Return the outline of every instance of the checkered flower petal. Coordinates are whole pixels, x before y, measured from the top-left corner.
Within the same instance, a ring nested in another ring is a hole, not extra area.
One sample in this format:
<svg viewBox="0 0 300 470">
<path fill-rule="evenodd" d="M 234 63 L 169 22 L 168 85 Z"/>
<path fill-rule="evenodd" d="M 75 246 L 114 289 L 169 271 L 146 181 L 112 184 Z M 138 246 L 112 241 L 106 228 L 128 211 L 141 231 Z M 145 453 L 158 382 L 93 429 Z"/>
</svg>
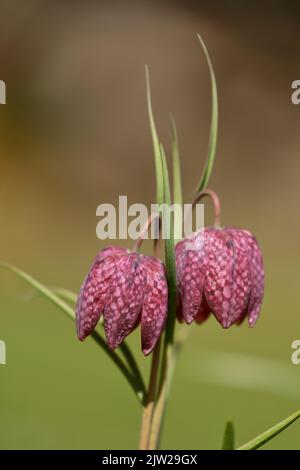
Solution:
<svg viewBox="0 0 300 470">
<path fill-rule="evenodd" d="M 131 253 L 122 259 L 110 283 L 109 290 L 107 295 L 104 313 L 104 326 L 108 344 L 111 349 L 115 349 L 134 328 L 140 314 L 144 297 L 146 279 L 144 267 L 139 254 L 135 253 Z"/>
<path fill-rule="evenodd" d="M 131 332 L 141 323 L 142 349 L 145 355 L 150 354 L 155 346 L 163 330 L 167 314 L 168 290 L 165 269 L 160 260 L 134 252 L 130 252 L 122 248 L 112 247 L 107 247 L 98 254 L 81 288 L 76 309 L 76 321 L 79 340 L 83 340 L 94 330 L 103 312 L 104 320 L 104 327 L 108 345 L 112 349 L 118 347 L 125 338 Z"/>
<path fill-rule="evenodd" d="M 247 231 L 228 227 L 223 229 L 209 227 L 198 232 L 192 241 L 185 240 L 176 246 L 177 275 L 178 287 L 182 309 L 181 315 L 187 323 L 194 319 L 199 323 L 203 323 L 211 311 L 223 327 L 228 328 L 233 324 L 240 324 L 246 315 L 248 315 L 249 326 L 253 326 L 258 318 L 263 297 L 264 283 L 264 272 L 261 252 L 255 238 Z M 190 254 L 192 250 L 183 249 L 182 245 L 187 246 L 188 242 L 190 247 L 194 248 L 198 255 Z M 187 271 L 188 277 L 184 276 Z M 203 290 L 204 294 L 200 295 Z"/>
<path fill-rule="evenodd" d="M 168 298 L 168 289 L 164 265 L 156 258 L 144 256 L 144 264 L 146 271 L 146 290 L 142 309 L 141 318 L 142 349 L 144 354 L 147 355 L 151 353 L 160 337 L 165 325 L 167 316 Z"/>
<path fill-rule="evenodd" d="M 76 319 L 77 333 L 80 340 L 83 340 L 90 334 L 97 324 L 103 312 L 108 288 L 112 276 L 116 269 L 121 258 L 126 252 L 126 250 L 112 247 L 108 247 L 100 252 L 93 263 L 87 276 L 81 288 L 77 303 L 76 314 Z"/>
<path fill-rule="evenodd" d="M 193 239 L 181 241 L 177 244 L 176 249 L 177 277 L 181 301 L 180 304 L 181 314 L 186 323 L 191 323 L 195 318 L 200 308 L 203 294 L 204 284 L 204 280 L 202 271 L 203 253 L 202 249 L 197 249 L 195 245 L 195 241 Z"/>
</svg>

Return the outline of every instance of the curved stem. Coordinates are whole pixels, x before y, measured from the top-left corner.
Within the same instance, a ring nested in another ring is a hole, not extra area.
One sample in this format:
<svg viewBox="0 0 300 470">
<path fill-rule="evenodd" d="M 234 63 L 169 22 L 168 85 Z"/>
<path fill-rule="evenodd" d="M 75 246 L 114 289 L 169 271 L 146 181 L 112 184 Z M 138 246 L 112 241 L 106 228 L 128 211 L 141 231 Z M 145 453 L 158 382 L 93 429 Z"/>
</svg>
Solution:
<svg viewBox="0 0 300 470">
<path fill-rule="evenodd" d="M 143 404 L 144 400 L 145 392 L 145 388 L 143 383 L 137 376 L 133 375 L 120 358 L 115 352 L 109 349 L 106 342 L 98 332 L 95 329 L 91 334 L 91 336 L 96 342 L 106 353 L 111 359 L 127 380 L 133 389 L 140 403 Z"/>
<path fill-rule="evenodd" d="M 143 395 L 146 396 L 146 390 L 142 376 L 134 357 L 130 349 L 127 345 L 125 341 L 118 347 L 126 360 L 129 367 L 132 373 L 136 380 L 136 382 L 139 386 L 140 390 L 143 391 Z M 51 290 L 57 294 L 62 298 L 70 301 L 75 304 L 77 300 L 77 295 L 71 291 L 67 289 L 58 287 L 53 287 Z M 103 318 L 101 317 L 99 324 Z M 101 346 L 103 343 L 101 340 Z M 98 338 L 97 333 L 96 336 Z M 102 323 L 103 326 L 103 320 Z"/>
<path fill-rule="evenodd" d="M 130 349 L 124 341 L 119 347 L 120 350 L 127 362 L 132 372 L 136 386 L 137 386 L 138 394 L 141 396 L 142 400 L 140 400 L 143 405 L 146 395 L 146 389 L 142 375 L 134 357 Z"/>
<path fill-rule="evenodd" d="M 141 246 L 144 240 L 144 238 L 148 231 L 151 226 L 151 225 L 155 218 L 159 217 L 159 215 L 157 214 L 151 214 L 148 219 L 141 231 L 140 235 L 133 245 L 132 251 L 139 252 Z"/>
<path fill-rule="evenodd" d="M 211 198 L 214 206 L 214 225 L 217 229 L 221 227 L 221 208 L 220 201 L 218 196 L 213 190 L 209 189 L 206 189 L 197 194 L 192 203 L 192 209 L 194 208 L 198 201 L 199 202 L 203 197 L 207 196 Z"/>
</svg>

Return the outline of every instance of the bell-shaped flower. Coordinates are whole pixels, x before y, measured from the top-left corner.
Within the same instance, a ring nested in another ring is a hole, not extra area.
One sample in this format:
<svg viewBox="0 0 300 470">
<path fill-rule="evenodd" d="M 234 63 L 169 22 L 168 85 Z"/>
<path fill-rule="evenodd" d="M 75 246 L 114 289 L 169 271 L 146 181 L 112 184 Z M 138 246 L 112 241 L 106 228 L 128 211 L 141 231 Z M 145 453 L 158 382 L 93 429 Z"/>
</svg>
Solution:
<svg viewBox="0 0 300 470">
<path fill-rule="evenodd" d="M 240 324 L 247 315 L 251 328 L 256 322 L 259 315 L 263 297 L 264 285 L 264 271 L 261 251 L 255 238 L 249 231 L 227 227 L 223 228 L 208 227 L 201 230 L 190 239 L 186 239 L 178 243 L 176 247 L 176 264 L 179 299 L 178 318 L 190 324 L 194 319 L 197 323 L 202 323 L 212 313 L 224 328 L 228 328 L 233 324 Z"/>
<path fill-rule="evenodd" d="M 77 304 L 76 315 L 77 332 L 80 340 L 84 340 L 95 328 L 102 314 L 104 318 L 104 327 L 108 345 L 111 349 L 115 349 L 136 326 L 141 322 L 142 351 L 146 356 L 153 350 L 164 328 L 167 314 L 168 291 L 164 264 L 159 259 L 116 247 L 107 247 L 98 254 L 81 288 Z"/>
</svg>

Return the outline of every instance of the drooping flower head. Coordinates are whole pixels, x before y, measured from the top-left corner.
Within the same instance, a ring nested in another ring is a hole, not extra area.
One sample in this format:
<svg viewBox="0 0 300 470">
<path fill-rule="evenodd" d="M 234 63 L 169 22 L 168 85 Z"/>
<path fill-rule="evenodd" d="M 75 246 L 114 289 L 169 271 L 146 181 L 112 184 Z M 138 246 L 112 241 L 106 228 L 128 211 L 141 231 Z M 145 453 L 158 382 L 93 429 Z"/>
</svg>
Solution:
<svg viewBox="0 0 300 470">
<path fill-rule="evenodd" d="M 212 312 L 224 328 L 228 328 L 233 324 L 240 324 L 247 315 L 250 327 L 255 325 L 259 315 L 263 297 L 264 285 L 264 271 L 261 251 L 255 238 L 249 231 L 228 227 L 223 228 L 209 227 L 201 230 L 190 239 L 186 239 L 178 243 L 176 247 L 176 263 L 178 287 L 180 299 L 178 311 L 179 319 L 190 323 L 194 320 L 198 323 L 203 323 Z"/>
<path fill-rule="evenodd" d="M 80 340 L 84 340 L 95 328 L 102 314 L 104 318 L 104 327 L 109 348 L 115 349 L 136 326 L 140 321 L 141 325 L 142 349 L 145 355 L 149 354 L 155 346 L 164 328 L 167 312 L 167 302 L 168 292 L 164 265 L 159 259 L 116 247 L 107 247 L 98 254 L 81 288 L 77 304 L 76 317 L 77 332 Z"/>
</svg>

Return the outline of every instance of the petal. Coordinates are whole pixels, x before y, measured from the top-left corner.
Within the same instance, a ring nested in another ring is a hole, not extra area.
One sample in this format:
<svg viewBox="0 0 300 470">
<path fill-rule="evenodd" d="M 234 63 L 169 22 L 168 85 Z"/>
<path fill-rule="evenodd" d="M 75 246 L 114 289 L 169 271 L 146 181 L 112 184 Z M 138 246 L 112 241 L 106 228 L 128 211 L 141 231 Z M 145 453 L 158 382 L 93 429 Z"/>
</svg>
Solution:
<svg viewBox="0 0 300 470">
<path fill-rule="evenodd" d="M 208 319 L 209 315 L 210 315 L 211 311 L 208 305 L 206 300 L 205 295 L 204 295 L 199 309 L 195 318 L 195 320 L 197 324 L 201 324 Z"/>
<path fill-rule="evenodd" d="M 242 276 L 249 277 L 249 270 L 247 258 L 232 235 L 229 230 L 213 229 L 207 229 L 207 235 L 205 239 L 205 249 L 208 261 L 205 270 L 205 294 L 209 307 L 224 328 L 228 328 L 240 318 L 243 313 L 248 299 L 247 294 L 243 290 L 244 284 Z"/>
<path fill-rule="evenodd" d="M 106 296 L 110 280 L 117 266 L 120 259 L 120 256 L 124 254 L 125 250 L 116 248 L 117 249 L 112 249 L 108 248 L 101 251 L 97 256 L 81 288 L 77 303 L 76 312 L 76 321 L 77 333 L 80 340 L 83 340 L 90 334 L 97 324 L 100 318 L 104 308 Z M 113 252 L 114 256 L 105 256 L 108 254 L 112 254 Z"/>
<path fill-rule="evenodd" d="M 204 254 L 202 249 L 202 245 L 198 247 L 195 240 L 185 240 L 184 243 L 180 242 L 176 247 L 176 264 L 178 288 L 181 297 L 182 315 L 184 319 L 187 323 L 191 323 L 195 318 L 199 310 L 203 294 L 204 279 L 202 271 L 203 259 Z"/>
<path fill-rule="evenodd" d="M 248 308 L 248 322 L 251 328 L 254 326 L 258 318 L 260 311 L 262 303 L 264 291 L 264 270 L 262 254 L 260 248 L 256 239 L 249 231 L 241 230 L 244 236 L 248 243 L 249 248 L 248 252 L 250 268 L 251 284 L 251 290 Z"/>
<path fill-rule="evenodd" d="M 234 288 L 235 290 L 235 307 L 238 317 L 235 322 L 239 324 L 243 321 L 249 303 L 251 287 L 251 278 L 250 253 L 249 246 L 246 241 L 241 229 L 226 228 L 225 231 L 231 234 L 234 240 L 236 260 L 236 264 L 235 268 L 236 276 Z"/>
<path fill-rule="evenodd" d="M 142 346 L 143 353 L 147 355 L 151 353 L 160 337 L 164 327 L 167 315 L 168 297 L 168 289 L 164 266 L 159 260 L 152 257 L 144 256 L 144 263 L 146 274 L 146 291 L 143 304 L 141 316 L 141 324 Z"/>
<path fill-rule="evenodd" d="M 97 259 L 100 261 L 101 259 L 113 256 L 118 256 L 126 254 L 130 253 L 129 252 L 127 249 L 120 247 L 113 246 L 110 246 L 106 247 L 102 250 L 99 253 L 96 259 Z"/>
<path fill-rule="evenodd" d="M 111 349 L 115 349 L 134 328 L 138 319 L 141 309 L 145 291 L 145 271 L 141 260 L 141 256 L 136 253 L 132 253 L 122 257 L 117 269 L 111 279 L 106 299 L 106 304 L 104 310 L 104 317 L 105 321 L 104 326 L 108 344 Z"/>
</svg>

